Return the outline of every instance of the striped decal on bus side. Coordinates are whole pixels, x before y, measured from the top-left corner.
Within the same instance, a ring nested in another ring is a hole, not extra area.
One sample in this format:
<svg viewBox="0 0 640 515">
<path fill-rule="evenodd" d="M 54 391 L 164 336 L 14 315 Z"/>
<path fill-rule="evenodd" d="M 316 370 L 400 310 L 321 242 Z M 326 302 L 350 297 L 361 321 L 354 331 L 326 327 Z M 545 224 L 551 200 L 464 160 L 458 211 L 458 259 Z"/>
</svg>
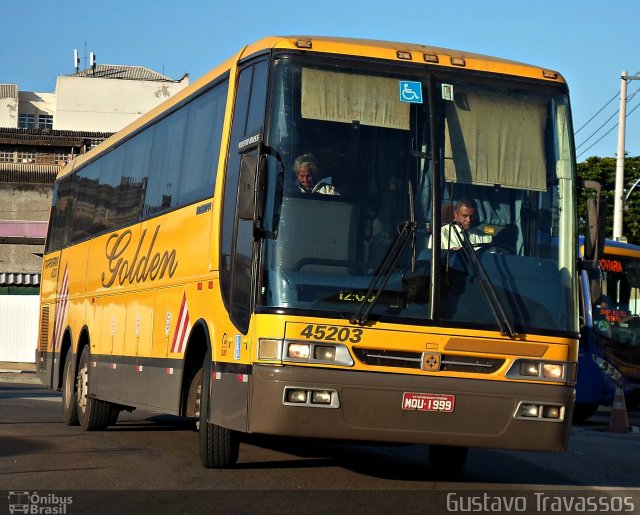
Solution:
<svg viewBox="0 0 640 515">
<path fill-rule="evenodd" d="M 68 284 L 68 267 L 66 264 L 59 295 L 56 301 L 56 316 L 54 324 L 54 330 L 53 343 L 54 351 L 60 350 L 61 343 L 63 332 L 63 325 L 67 310 L 69 293 Z"/>
<path fill-rule="evenodd" d="M 186 293 L 184 293 L 173 340 L 171 348 L 171 353 L 179 353 L 183 352 L 186 344 L 188 334 L 190 330 L 188 308 L 187 304 Z"/>
</svg>

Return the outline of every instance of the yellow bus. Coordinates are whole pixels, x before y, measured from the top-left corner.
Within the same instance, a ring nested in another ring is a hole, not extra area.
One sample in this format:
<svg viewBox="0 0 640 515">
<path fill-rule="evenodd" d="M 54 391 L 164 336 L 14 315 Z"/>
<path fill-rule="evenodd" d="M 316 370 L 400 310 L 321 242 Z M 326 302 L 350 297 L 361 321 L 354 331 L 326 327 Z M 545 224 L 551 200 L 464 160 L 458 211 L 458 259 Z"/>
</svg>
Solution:
<svg viewBox="0 0 640 515">
<path fill-rule="evenodd" d="M 237 461 L 241 433 L 367 441 L 430 444 L 428 458 L 434 466 L 461 470 L 469 447 L 558 451 L 567 445 L 574 400 L 578 342 L 576 182 L 568 87 L 559 72 L 481 55 L 413 44 L 318 37 L 268 37 L 248 46 L 166 102 L 65 167 L 56 180 L 43 265 L 37 369 L 45 385 L 62 391 L 65 423 L 96 431 L 116 423 L 119 412 L 139 407 L 198 419 L 202 465 L 215 468 L 230 467 Z"/>
</svg>

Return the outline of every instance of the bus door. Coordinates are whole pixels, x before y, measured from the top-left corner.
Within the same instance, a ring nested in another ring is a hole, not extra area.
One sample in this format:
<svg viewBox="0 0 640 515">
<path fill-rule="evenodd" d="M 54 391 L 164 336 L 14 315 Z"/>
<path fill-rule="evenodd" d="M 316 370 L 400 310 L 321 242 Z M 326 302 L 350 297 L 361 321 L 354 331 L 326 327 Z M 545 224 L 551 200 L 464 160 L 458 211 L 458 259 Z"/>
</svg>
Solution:
<svg viewBox="0 0 640 515">
<path fill-rule="evenodd" d="M 248 377 L 251 349 L 249 329 L 254 300 L 256 242 L 254 238 L 253 221 L 242 219 L 238 216 L 237 204 L 238 186 L 243 157 L 248 156 L 257 157 L 257 144 L 260 140 L 264 124 L 268 69 L 268 61 L 263 58 L 243 65 L 238 74 L 236 94 L 223 200 L 220 267 L 220 283 L 222 296 L 229 316 L 216 321 L 216 341 L 212 342 L 214 364 L 220 372 L 212 386 L 213 406 L 212 422 L 231 429 L 246 430 L 246 401 L 248 394 Z M 231 406 L 245 406 L 241 411 L 221 408 L 222 402 Z"/>
</svg>

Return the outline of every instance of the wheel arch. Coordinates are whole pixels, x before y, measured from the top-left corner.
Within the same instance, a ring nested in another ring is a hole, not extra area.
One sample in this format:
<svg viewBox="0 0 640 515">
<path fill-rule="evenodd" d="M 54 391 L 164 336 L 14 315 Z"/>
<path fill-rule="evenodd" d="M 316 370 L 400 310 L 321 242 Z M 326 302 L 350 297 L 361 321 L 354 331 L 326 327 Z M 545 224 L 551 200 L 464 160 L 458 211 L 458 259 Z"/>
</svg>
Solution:
<svg viewBox="0 0 640 515">
<path fill-rule="evenodd" d="M 84 348 L 85 347 L 90 345 L 90 339 L 89 330 L 86 325 L 81 328 L 79 339 L 78 337 L 78 344 L 76 348 L 76 364 Z"/>
<path fill-rule="evenodd" d="M 79 335 L 78 342 L 76 346 L 75 357 L 74 356 L 72 343 L 73 339 L 71 328 L 67 326 L 62 340 L 58 366 L 58 389 L 62 388 L 63 375 L 64 371 L 64 365 L 68 354 L 71 354 L 73 361 L 73 375 L 77 373 L 78 362 L 84 346 L 89 345 L 89 332 L 88 328 L 85 324 L 81 329 Z"/>
<path fill-rule="evenodd" d="M 64 367 L 67 355 L 72 352 L 72 336 L 70 327 L 67 327 L 64 332 L 62 337 L 59 356 L 56 364 L 57 376 L 56 387 L 59 391 L 62 387 L 63 377 L 64 371 Z"/>
<path fill-rule="evenodd" d="M 179 411 L 182 416 L 192 416 L 194 407 L 189 405 L 189 392 L 194 379 L 203 366 L 206 356 L 211 356 L 211 343 L 209 330 L 207 324 L 203 319 L 199 319 L 194 324 L 189 335 L 183 362 L 183 367 L 180 398 L 180 407 Z"/>
</svg>

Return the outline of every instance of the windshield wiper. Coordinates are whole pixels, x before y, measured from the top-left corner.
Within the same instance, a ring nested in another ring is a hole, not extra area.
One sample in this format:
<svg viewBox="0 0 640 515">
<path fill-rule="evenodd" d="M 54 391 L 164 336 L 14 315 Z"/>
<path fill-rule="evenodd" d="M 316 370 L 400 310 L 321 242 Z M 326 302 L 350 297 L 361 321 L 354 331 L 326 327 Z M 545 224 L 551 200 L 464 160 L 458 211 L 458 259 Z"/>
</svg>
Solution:
<svg viewBox="0 0 640 515">
<path fill-rule="evenodd" d="M 409 210 L 410 219 L 399 224 L 399 229 L 364 297 L 351 317 L 349 321 L 353 324 L 364 325 L 367 321 L 370 313 L 390 279 L 394 269 L 401 256 L 408 242 L 412 241 L 412 272 L 415 268 L 416 259 L 415 252 L 415 237 L 417 230 L 417 225 L 415 219 L 415 213 L 412 182 L 408 180 Z M 374 291 L 375 289 L 375 295 L 370 297 Z M 378 287 L 378 284 L 382 278 L 382 281 Z"/>
<path fill-rule="evenodd" d="M 487 299 L 492 312 L 502 335 L 506 335 L 514 339 L 517 335 L 507 315 L 487 272 L 479 258 L 476 250 L 473 246 L 466 231 L 463 230 L 459 231 L 451 227 L 449 233 L 453 232 L 460 242 L 460 246 L 468 261 L 478 277 L 483 291 Z"/>
<path fill-rule="evenodd" d="M 408 242 L 413 240 L 415 236 L 417 227 L 415 221 L 410 220 L 402 223 L 398 232 L 384 258 L 363 299 L 356 310 L 351 316 L 350 321 L 353 324 L 364 325 L 367 321 L 370 313 L 381 294 L 391 277 L 392 273 Z M 375 289 L 375 296 L 371 296 Z M 379 286 L 377 284 L 382 280 Z"/>
</svg>

